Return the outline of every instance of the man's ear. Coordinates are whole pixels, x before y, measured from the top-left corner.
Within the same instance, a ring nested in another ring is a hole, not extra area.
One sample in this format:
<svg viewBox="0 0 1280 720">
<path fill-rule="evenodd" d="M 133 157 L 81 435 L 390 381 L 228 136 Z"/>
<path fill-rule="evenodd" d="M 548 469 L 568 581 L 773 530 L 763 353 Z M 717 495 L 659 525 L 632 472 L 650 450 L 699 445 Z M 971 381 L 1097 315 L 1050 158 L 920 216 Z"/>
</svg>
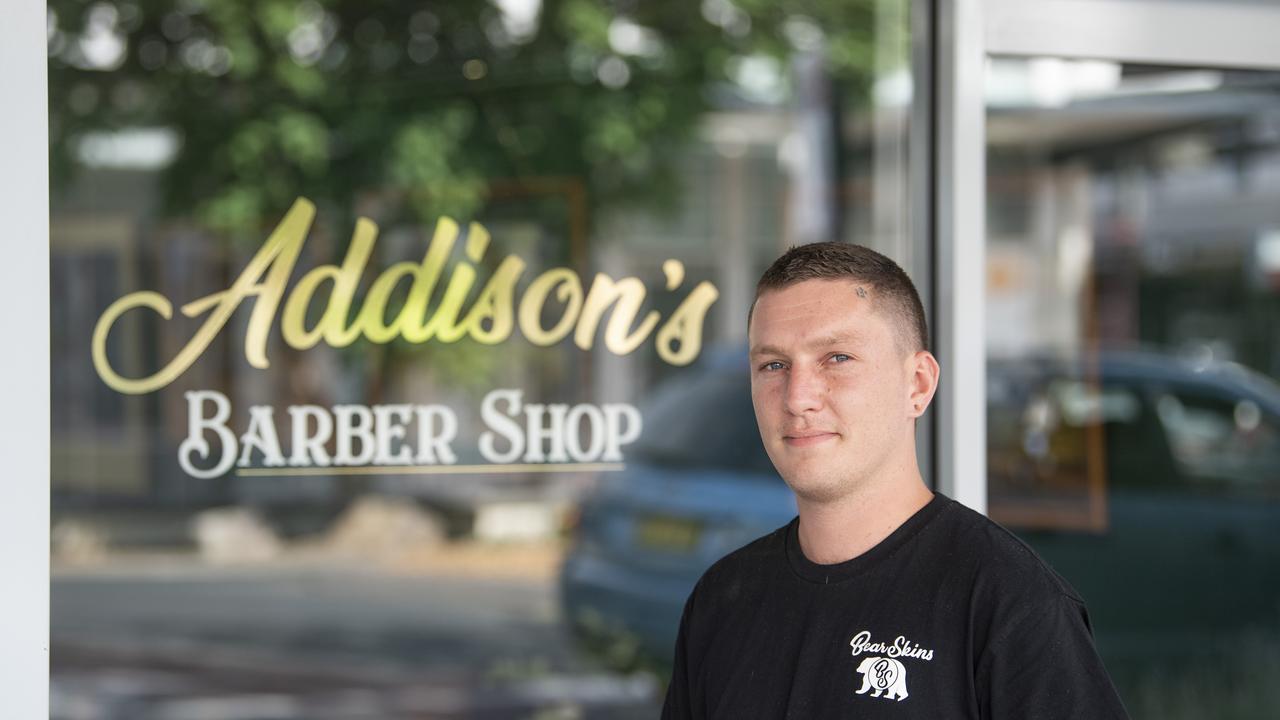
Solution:
<svg viewBox="0 0 1280 720">
<path fill-rule="evenodd" d="M 909 391 L 907 413 L 909 418 L 917 418 L 921 416 L 930 404 L 937 389 L 940 376 L 940 367 L 936 359 L 930 352 L 921 350 L 914 353 L 908 358 L 907 369 L 910 374 L 909 379 Z"/>
</svg>

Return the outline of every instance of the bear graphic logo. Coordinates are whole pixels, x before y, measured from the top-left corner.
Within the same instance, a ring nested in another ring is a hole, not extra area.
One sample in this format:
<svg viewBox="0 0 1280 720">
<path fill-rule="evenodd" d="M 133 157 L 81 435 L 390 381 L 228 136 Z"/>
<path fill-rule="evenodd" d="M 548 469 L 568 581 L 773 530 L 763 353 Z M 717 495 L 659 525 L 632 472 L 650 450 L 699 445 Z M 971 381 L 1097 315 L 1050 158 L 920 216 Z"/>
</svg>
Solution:
<svg viewBox="0 0 1280 720">
<path fill-rule="evenodd" d="M 863 659 L 857 669 L 862 675 L 862 685 L 856 694 L 864 694 L 871 690 L 871 696 L 900 701 L 908 697 L 905 679 L 906 671 L 902 663 L 895 659 L 882 657 L 868 657 Z"/>
</svg>

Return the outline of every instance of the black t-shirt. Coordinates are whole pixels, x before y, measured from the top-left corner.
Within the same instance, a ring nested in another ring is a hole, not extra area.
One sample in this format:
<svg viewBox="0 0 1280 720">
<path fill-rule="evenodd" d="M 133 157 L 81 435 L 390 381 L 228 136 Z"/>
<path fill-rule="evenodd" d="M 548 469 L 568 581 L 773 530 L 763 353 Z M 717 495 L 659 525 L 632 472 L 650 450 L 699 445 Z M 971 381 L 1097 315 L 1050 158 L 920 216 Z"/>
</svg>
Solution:
<svg viewBox="0 0 1280 720">
<path fill-rule="evenodd" d="M 916 718 L 934 720 L 954 718 L 1082 718 L 1104 720 L 1128 717 L 1096 652 L 1083 602 L 1071 587 L 1018 538 L 981 515 L 939 494 L 878 545 L 850 561 L 832 565 L 816 565 L 802 554 L 797 537 L 798 520 L 724 557 L 704 574 L 687 601 L 676 644 L 674 670 L 662 718 Z"/>
</svg>

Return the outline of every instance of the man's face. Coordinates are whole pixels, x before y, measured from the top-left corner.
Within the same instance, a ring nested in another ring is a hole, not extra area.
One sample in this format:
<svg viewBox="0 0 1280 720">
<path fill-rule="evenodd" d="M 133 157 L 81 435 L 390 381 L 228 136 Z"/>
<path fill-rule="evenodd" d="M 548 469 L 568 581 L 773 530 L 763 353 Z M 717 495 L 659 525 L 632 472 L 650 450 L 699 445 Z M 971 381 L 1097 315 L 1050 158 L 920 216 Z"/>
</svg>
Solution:
<svg viewBox="0 0 1280 720">
<path fill-rule="evenodd" d="M 899 344 L 893 323 L 876 308 L 872 290 L 852 280 L 809 280 L 762 294 L 756 302 L 749 330 L 752 399 L 763 443 L 778 472 L 800 498 L 826 503 L 846 496 L 913 449 L 913 419 L 910 381 L 912 374 L 910 359 Z"/>
</svg>

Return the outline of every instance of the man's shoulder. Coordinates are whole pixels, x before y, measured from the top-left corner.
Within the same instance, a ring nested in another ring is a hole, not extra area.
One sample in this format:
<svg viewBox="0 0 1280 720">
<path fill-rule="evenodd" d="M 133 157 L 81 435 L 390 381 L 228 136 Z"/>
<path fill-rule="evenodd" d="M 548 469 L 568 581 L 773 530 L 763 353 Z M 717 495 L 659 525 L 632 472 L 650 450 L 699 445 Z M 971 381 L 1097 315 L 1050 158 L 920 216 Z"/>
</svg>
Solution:
<svg viewBox="0 0 1280 720">
<path fill-rule="evenodd" d="M 749 591 L 751 584 L 760 581 L 786 565 L 786 541 L 792 522 L 753 540 L 720 558 L 705 571 L 697 583 L 695 594 L 701 602 L 732 601 L 744 592 Z"/>
<path fill-rule="evenodd" d="M 973 572 L 976 598 L 986 591 L 1005 594 L 1011 593 L 1022 598 L 1056 596 L 1062 596 L 1076 603 L 1084 604 L 1077 591 L 1030 546 L 1013 532 L 998 523 L 958 502 L 951 500 L 945 510 L 947 541 L 963 560 L 963 564 Z"/>
</svg>

